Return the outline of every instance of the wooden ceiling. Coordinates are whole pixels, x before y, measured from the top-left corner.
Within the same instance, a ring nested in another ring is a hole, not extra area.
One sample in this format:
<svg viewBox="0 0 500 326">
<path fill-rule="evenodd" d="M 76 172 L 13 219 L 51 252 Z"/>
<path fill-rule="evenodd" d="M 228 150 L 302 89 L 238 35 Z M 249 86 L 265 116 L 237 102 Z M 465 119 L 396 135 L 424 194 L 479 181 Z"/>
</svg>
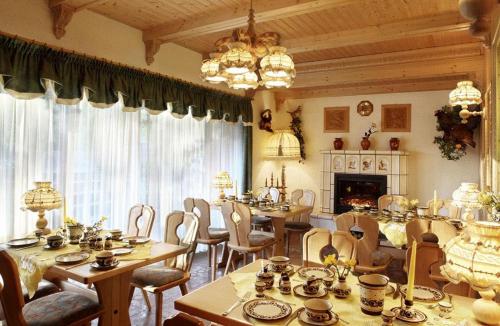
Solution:
<svg viewBox="0 0 500 326">
<path fill-rule="evenodd" d="M 450 89 L 459 79 L 470 78 L 481 84 L 484 58 L 480 41 L 469 33 L 470 22 L 461 17 L 456 0 L 254 0 L 257 33 L 272 31 L 281 34 L 281 43 L 293 54 L 297 69 L 297 79 L 292 89 L 277 92 L 278 96 L 284 98 L 317 96 L 321 94 L 364 94 L 368 92 L 437 89 Z M 53 13 L 55 27 L 72 28 L 69 22 L 72 15 L 81 10 L 87 9 L 143 31 L 147 60 L 152 61 L 162 43 L 172 42 L 206 55 L 214 50 L 213 45 L 217 39 L 231 34 L 232 28 L 245 28 L 250 1 L 225 0 L 48 0 Z"/>
</svg>

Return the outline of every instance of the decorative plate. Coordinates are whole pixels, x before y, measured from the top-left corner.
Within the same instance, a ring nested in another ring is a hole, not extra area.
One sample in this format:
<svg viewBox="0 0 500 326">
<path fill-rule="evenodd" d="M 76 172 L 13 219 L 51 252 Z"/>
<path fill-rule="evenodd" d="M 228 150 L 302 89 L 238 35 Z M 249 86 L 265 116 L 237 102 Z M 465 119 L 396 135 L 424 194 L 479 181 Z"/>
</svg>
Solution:
<svg viewBox="0 0 500 326">
<path fill-rule="evenodd" d="M 90 264 L 91 268 L 98 270 L 99 270 L 103 271 L 112 269 L 116 267 L 119 263 L 119 261 L 115 259 L 111 265 L 107 266 L 102 266 L 98 264 L 94 260 L 94 262 Z"/>
<path fill-rule="evenodd" d="M 311 325 L 317 325 L 321 326 L 334 325 L 338 323 L 339 319 L 338 315 L 335 313 L 331 311 L 330 312 L 332 315 L 332 319 L 325 321 L 320 322 L 311 320 L 309 319 L 305 310 L 305 309 L 299 313 L 298 318 L 301 321 L 306 324 Z"/>
<path fill-rule="evenodd" d="M 292 311 L 291 306 L 287 303 L 279 301 L 272 299 L 255 299 L 244 303 L 243 310 L 247 315 L 256 319 L 263 320 L 277 320 L 282 319 L 290 315 Z"/>
<path fill-rule="evenodd" d="M 121 238 L 123 242 L 129 242 L 129 240 L 136 240 L 136 243 L 139 244 L 144 244 L 149 242 L 150 240 L 150 238 L 143 236 L 128 236 L 128 237 Z"/>
<path fill-rule="evenodd" d="M 357 112 L 362 116 L 369 116 L 373 111 L 373 105 L 370 101 L 366 100 L 364 100 L 357 104 Z"/>
<path fill-rule="evenodd" d="M 9 247 L 13 247 L 13 248 L 30 246 L 35 244 L 39 242 L 40 241 L 36 238 L 22 238 L 18 239 L 13 239 L 7 242 L 7 244 Z"/>
<path fill-rule="evenodd" d="M 320 287 L 317 293 L 316 294 L 312 294 L 306 293 L 303 289 L 302 284 L 298 284 L 300 285 L 296 285 L 293 289 L 293 291 L 295 295 L 309 298 L 319 298 L 323 297 L 328 294 L 328 292 L 324 287 Z"/>
<path fill-rule="evenodd" d="M 58 250 L 66 247 L 67 244 L 64 244 L 59 247 L 52 247 L 47 244 L 43 246 L 43 249 L 50 250 Z"/>
<path fill-rule="evenodd" d="M 317 278 L 321 279 L 325 277 L 332 277 L 332 278 L 336 275 L 332 271 L 323 267 L 300 267 L 298 271 L 299 276 L 303 277 L 304 278 L 308 278 L 312 276 L 314 276 Z"/>
<path fill-rule="evenodd" d="M 390 310 L 396 314 L 396 319 L 409 323 L 421 323 L 427 320 L 427 316 L 422 312 L 420 310 L 414 309 L 413 310 L 415 314 L 414 318 L 398 314 L 401 309 L 401 307 L 395 307 Z"/>
<path fill-rule="evenodd" d="M 72 252 L 74 253 L 69 253 L 56 256 L 55 259 L 56 263 L 63 264 L 74 264 L 79 263 L 84 261 L 90 257 L 90 254 L 85 252 Z"/>
<path fill-rule="evenodd" d="M 131 248 L 118 248 L 110 250 L 116 256 L 125 255 L 129 254 L 133 252 L 133 249 Z"/>
<path fill-rule="evenodd" d="M 441 291 L 440 290 L 424 286 L 419 285 L 415 285 L 414 287 L 413 298 L 414 300 L 424 302 L 436 302 L 440 301 L 445 298 L 445 294 Z M 400 288 L 400 292 L 405 296 L 406 296 L 407 286 L 408 285 L 402 285 Z"/>
</svg>

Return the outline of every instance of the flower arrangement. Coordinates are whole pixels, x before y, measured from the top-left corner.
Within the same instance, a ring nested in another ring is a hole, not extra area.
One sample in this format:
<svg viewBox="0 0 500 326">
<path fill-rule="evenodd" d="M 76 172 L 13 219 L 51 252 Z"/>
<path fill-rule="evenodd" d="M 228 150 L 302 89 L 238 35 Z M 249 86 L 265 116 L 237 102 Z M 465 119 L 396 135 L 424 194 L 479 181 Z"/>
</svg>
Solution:
<svg viewBox="0 0 500 326">
<path fill-rule="evenodd" d="M 101 216 L 98 221 L 93 224 L 92 227 L 92 228 L 97 230 L 101 230 L 103 226 L 103 224 L 107 219 L 107 217 L 105 216 Z"/>
<path fill-rule="evenodd" d="M 328 268 L 334 267 L 337 273 L 339 279 L 345 279 L 351 270 L 352 269 L 353 269 L 356 264 L 356 260 L 354 259 L 343 259 L 339 258 L 334 254 L 329 254 L 331 255 L 327 255 L 324 259 L 323 264 Z"/>
<path fill-rule="evenodd" d="M 365 132 L 363 137 L 365 138 L 369 138 L 372 134 L 377 132 L 378 130 L 376 128 L 376 124 L 374 123 L 372 123 L 369 129 Z"/>
<path fill-rule="evenodd" d="M 81 225 L 76 219 L 76 218 L 68 216 L 65 216 L 64 219 L 64 223 L 67 225 L 73 226 L 77 226 Z"/>
<path fill-rule="evenodd" d="M 399 200 L 398 199 L 398 204 L 403 210 L 408 211 L 412 211 L 416 209 L 418 204 L 419 204 L 419 200 L 417 199 L 413 199 L 403 198 Z"/>
<path fill-rule="evenodd" d="M 500 222 L 500 194 L 496 194 L 490 191 L 483 191 L 479 193 L 479 194 L 478 200 L 488 211 L 493 217 L 494 222 L 495 221 Z"/>
</svg>

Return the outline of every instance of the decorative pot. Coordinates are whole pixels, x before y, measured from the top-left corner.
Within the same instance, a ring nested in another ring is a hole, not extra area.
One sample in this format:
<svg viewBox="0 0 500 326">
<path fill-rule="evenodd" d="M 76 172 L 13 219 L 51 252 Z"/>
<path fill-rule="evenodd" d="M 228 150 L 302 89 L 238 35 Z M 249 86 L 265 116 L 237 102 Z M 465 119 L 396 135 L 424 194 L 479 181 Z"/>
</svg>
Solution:
<svg viewBox="0 0 500 326">
<path fill-rule="evenodd" d="M 339 277 L 338 281 L 334 286 L 333 288 L 333 292 L 335 297 L 341 299 L 347 298 L 351 293 L 351 289 L 349 285 L 347 283 L 345 278 L 343 277 Z"/>
<path fill-rule="evenodd" d="M 371 143 L 368 137 L 363 137 L 361 143 L 360 143 L 363 150 L 368 150 L 370 147 Z"/>
<path fill-rule="evenodd" d="M 344 143 L 343 142 L 342 138 L 335 138 L 334 142 L 333 143 L 334 145 L 334 149 L 337 150 L 341 150 L 343 146 Z"/>
<path fill-rule="evenodd" d="M 360 306 L 363 313 L 370 315 L 380 315 L 383 310 L 386 287 L 388 283 L 388 279 L 386 276 L 378 274 L 366 274 L 358 277 L 359 284 L 360 288 Z"/>
<path fill-rule="evenodd" d="M 80 238 L 82 237 L 83 233 L 83 227 L 80 225 L 67 225 L 67 228 L 69 232 L 69 240 L 70 244 L 79 244 Z"/>
<path fill-rule="evenodd" d="M 390 149 L 393 151 L 397 151 L 399 148 L 400 143 L 400 139 L 398 138 L 392 137 L 394 138 L 390 138 L 389 145 L 390 143 Z"/>
</svg>

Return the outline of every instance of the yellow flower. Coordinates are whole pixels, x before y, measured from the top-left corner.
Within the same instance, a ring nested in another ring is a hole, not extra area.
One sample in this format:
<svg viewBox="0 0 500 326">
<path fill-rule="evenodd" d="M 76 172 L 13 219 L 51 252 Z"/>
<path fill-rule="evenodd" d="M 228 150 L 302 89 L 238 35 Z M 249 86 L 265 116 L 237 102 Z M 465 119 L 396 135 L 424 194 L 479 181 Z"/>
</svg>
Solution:
<svg viewBox="0 0 500 326">
<path fill-rule="evenodd" d="M 356 259 L 352 258 L 354 259 L 351 259 L 347 261 L 347 265 L 352 268 L 356 265 Z"/>
<path fill-rule="evenodd" d="M 329 255 L 327 256 L 326 256 L 323 262 L 323 264 L 327 266 L 331 265 L 335 265 L 337 263 L 337 259 L 336 259 L 335 255 Z"/>
<path fill-rule="evenodd" d="M 64 219 L 64 223 L 67 224 L 72 225 L 76 225 L 78 223 L 75 218 L 68 216 L 67 215 Z"/>
</svg>

